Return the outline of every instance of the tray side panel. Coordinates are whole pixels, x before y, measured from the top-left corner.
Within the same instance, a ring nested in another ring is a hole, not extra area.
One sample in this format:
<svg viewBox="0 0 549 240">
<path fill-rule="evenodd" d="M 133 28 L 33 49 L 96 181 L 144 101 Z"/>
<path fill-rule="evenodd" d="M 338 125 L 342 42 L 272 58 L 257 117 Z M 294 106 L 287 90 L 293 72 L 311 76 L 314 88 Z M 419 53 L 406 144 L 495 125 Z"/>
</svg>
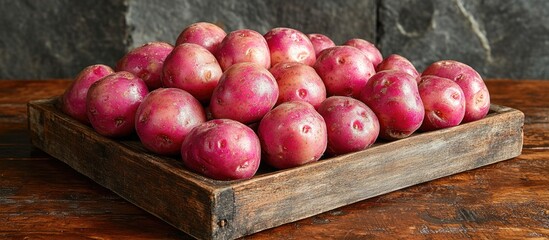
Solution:
<svg viewBox="0 0 549 240">
<path fill-rule="evenodd" d="M 57 110 L 54 106 L 55 99 L 29 102 L 29 125 L 33 144 L 66 163 L 74 169 L 131 202 L 185 232 L 201 239 L 232 239 L 304 218 L 355 202 L 417 184 L 518 156 L 522 149 L 524 113 L 510 108 L 493 105 L 489 116 L 482 120 L 439 131 L 418 134 L 406 139 L 377 145 L 367 150 L 325 160 L 297 168 L 258 175 L 250 180 L 231 182 L 214 181 L 185 170 L 179 161 L 147 153 L 137 141 L 127 140 L 113 140 L 100 136 L 92 129 L 77 122 Z"/>
<path fill-rule="evenodd" d="M 308 217 L 362 200 L 417 184 L 519 156 L 522 150 L 524 113 L 507 107 L 493 106 L 494 113 L 482 120 L 461 125 L 453 128 L 415 135 L 410 138 L 379 145 L 363 151 L 313 163 L 302 167 L 252 179 L 252 181 L 244 182 L 234 187 L 236 215 L 233 225 L 237 226 L 235 237 L 242 236 Z"/>
<path fill-rule="evenodd" d="M 211 239 L 218 224 L 212 215 L 218 197 L 216 192 L 208 185 L 195 180 L 188 176 L 186 171 L 181 171 L 182 167 L 173 162 L 173 159 L 159 157 L 149 154 L 135 151 L 131 148 L 131 144 L 124 144 L 98 135 L 90 128 L 77 123 L 67 116 L 58 113 L 53 104 L 54 99 L 49 101 L 31 102 L 28 106 L 31 138 L 34 145 L 67 164 L 74 169 L 129 201 L 178 228 L 200 239 Z"/>
</svg>

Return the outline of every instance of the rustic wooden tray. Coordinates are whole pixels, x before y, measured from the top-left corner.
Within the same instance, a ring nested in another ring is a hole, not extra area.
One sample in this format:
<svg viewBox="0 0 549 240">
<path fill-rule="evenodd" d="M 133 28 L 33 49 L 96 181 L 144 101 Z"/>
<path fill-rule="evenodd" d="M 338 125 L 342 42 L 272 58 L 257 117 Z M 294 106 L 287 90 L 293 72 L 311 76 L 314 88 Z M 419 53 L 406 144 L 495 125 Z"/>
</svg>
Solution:
<svg viewBox="0 0 549 240">
<path fill-rule="evenodd" d="M 99 135 L 90 128 L 76 121 L 59 111 L 55 106 L 57 98 L 29 102 L 28 107 L 30 132 L 34 145 L 127 200 L 183 231 L 199 239 L 232 239 L 301 219 L 362 200 L 420 183 L 512 158 L 520 155 L 522 149 L 524 116 L 522 112 L 508 107 L 492 105 L 489 115 L 484 119 L 444 130 L 415 134 L 407 139 L 377 144 L 367 150 L 328 159 L 300 167 L 278 171 L 263 169 L 253 179 L 237 181 L 215 181 L 185 170 L 182 164 L 175 158 L 163 157 L 147 152 L 135 138 L 113 140 Z"/>
</svg>

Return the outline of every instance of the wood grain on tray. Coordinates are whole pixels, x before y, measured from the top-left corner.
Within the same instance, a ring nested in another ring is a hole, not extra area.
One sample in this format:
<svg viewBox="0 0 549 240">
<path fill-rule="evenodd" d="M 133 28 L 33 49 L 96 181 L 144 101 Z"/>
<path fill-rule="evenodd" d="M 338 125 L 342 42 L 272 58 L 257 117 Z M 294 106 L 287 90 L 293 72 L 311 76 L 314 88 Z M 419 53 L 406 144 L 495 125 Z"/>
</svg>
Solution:
<svg viewBox="0 0 549 240">
<path fill-rule="evenodd" d="M 203 239 L 232 239 L 308 217 L 375 196 L 417 184 L 515 157 L 521 154 L 524 116 L 521 111 L 493 104 L 490 115 L 481 120 L 442 130 L 417 134 L 405 139 L 377 144 L 367 150 L 326 159 L 297 168 L 260 174 L 249 180 L 237 181 L 214 181 L 187 171 L 177 159 L 157 156 L 143 149 L 136 139 L 111 139 L 101 136 L 89 127 L 79 123 L 61 112 L 55 105 L 57 98 L 29 102 L 29 123 L 32 141 L 36 146 L 129 201 L 195 237 Z"/>
</svg>

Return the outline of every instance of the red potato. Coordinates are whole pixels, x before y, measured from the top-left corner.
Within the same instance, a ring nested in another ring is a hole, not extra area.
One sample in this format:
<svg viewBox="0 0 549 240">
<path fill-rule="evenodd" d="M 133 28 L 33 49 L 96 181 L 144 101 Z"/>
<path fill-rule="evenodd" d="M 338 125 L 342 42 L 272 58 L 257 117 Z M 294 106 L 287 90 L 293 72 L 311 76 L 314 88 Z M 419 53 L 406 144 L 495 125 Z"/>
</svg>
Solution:
<svg viewBox="0 0 549 240">
<path fill-rule="evenodd" d="M 218 84 L 214 90 L 210 103 L 210 110 L 214 118 L 225 118 L 232 119 L 247 124 L 260 120 L 277 102 L 279 91 L 275 78 L 268 70 L 258 64 L 245 62 L 246 63 L 238 63 L 233 65 L 224 72 Z"/>
<path fill-rule="evenodd" d="M 271 61 L 271 67 L 281 62 L 300 62 L 312 66 L 315 62 L 316 58 L 314 46 L 306 35 L 296 29 L 279 27 L 280 28 L 274 28 L 267 32 L 264 36 L 269 48 Z"/>
<path fill-rule="evenodd" d="M 223 71 L 227 70 L 233 64 L 244 62 L 254 62 L 267 69 L 271 67 L 271 62 L 269 48 L 266 41 L 262 35 L 254 30 L 246 29 L 241 29 L 229 33 L 220 44 L 215 55 Z"/>
<path fill-rule="evenodd" d="M 211 23 L 205 22 L 198 22 L 192 24 L 188 26 L 181 32 L 177 38 L 176 42 L 176 46 L 177 46 L 183 43 L 192 43 L 197 44 L 203 47 L 209 51 L 214 54 L 222 40 L 224 39 L 227 34 L 223 29 L 216 25 Z"/>
<path fill-rule="evenodd" d="M 129 72 L 122 71 L 111 74 L 94 83 L 89 89 L 87 96 L 87 114 L 92 126 L 99 134 L 109 137 L 119 137 L 126 136 L 134 132 L 135 122 L 135 114 L 139 106 L 145 97 L 149 92 L 144 81 Z"/>
<path fill-rule="evenodd" d="M 183 142 L 181 149 L 182 160 L 185 166 L 192 171 L 213 179 L 220 180 L 227 180 L 248 179 L 254 176 L 259 167 L 261 156 L 261 149 L 259 139 L 252 129 L 241 123 L 230 119 L 216 119 L 204 123 L 196 127 L 191 131 Z"/>
<path fill-rule="evenodd" d="M 355 47 L 363 51 L 374 66 L 376 68 L 378 64 L 382 62 L 383 58 L 383 57 L 380 51 L 375 46 L 375 45 L 366 40 L 357 38 L 353 38 L 344 43 L 344 45 L 351 46 Z"/>
<path fill-rule="evenodd" d="M 325 49 L 336 46 L 336 45 L 328 36 L 321 34 L 317 33 L 313 33 L 311 34 L 307 34 L 307 36 L 310 40 L 315 50 L 315 55 L 319 57 L 320 52 Z"/>
<path fill-rule="evenodd" d="M 378 72 L 388 70 L 398 70 L 403 71 L 409 74 L 416 79 L 417 83 L 419 84 L 420 75 L 414 66 L 409 60 L 402 56 L 395 54 L 391 54 L 391 55 L 384 59 L 381 63 L 377 65 L 376 70 Z"/>
<path fill-rule="evenodd" d="M 281 104 L 266 114 L 259 124 L 258 133 L 265 162 L 274 167 L 279 169 L 283 169 L 300 166 L 309 163 L 314 162 L 320 159 L 326 149 L 327 143 L 327 131 L 325 122 L 321 115 L 308 103 L 301 101 L 289 101 Z"/>
<path fill-rule="evenodd" d="M 361 94 L 360 100 L 362 101 L 374 111 L 380 123 L 380 137 L 389 140 L 401 139 L 409 136 L 421 126 L 425 113 L 424 107 L 418 92 L 418 87 L 415 79 L 410 75 L 404 72 L 396 70 L 387 70 L 375 74 L 366 85 Z"/>
<path fill-rule="evenodd" d="M 279 89 L 279 95 L 277 105 L 283 102 L 295 100 L 299 100 L 308 102 L 316 108 L 326 99 L 326 89 L 320 77 L 313 68 L 305 64 L 297 62 L 284 62 L 276 65 L 269 69 L 275 78 Z"/>
<path fill-rule="evenodd" d="M 327 151 L 329 154 L 338 155 L 363 150 L 372 145 L 376 140 L 379 134 L 380 128 L 378 119 L 374 112 L 366 105 L 360 101 L 349 97 L 339 96 L 333 96 L 328 98 L 322 103 L 318 109 L 319 114 L 323 117 L 326 123 L 328 136 Z"/>
<path fill-rule="evenodd" d="M 189 93 L 183 90 L 176 88 L 162 88 L 150 92 L 145 98 L 137 110 L 135 118 L 135 128 L 138 136 L 145 148 L 155 153 L 166 155 L 175 155 L 180 153 L 183 140 L 193 128 L 206 121 L 206 114 L 201 104 Z"/>
<path fill-rule="evenodd" d="M 179 88 L 188 92 L 201 102 L 206 103 L 210 100 L 213 90 L 218 83 L 222 74 L 222 70 L 213 54 L 203 47 L 199 45 L 191 43 L 184 43 L 179 45 L 169 54 L 164 63 L 162 82 L 165 87 Z"/>
<path fill-rule="evenodd" d="M 161 77 L 164 61 L 168 55 L 173 50 L 173 46 L 164 42 L 151 42 L 136 48 L 130 51 L 122 58 L 117 62 L 116 71 L 127 71 L 142 79 L 151 91 L 158 88 L 162 87 Z"/>
<path fill-rule="evenodd" d="M 89 124 L 86 108 L 86 96 L 91 85 L 102 78 L 115 72 L 108 66 L 100 64 L 96 65 L 92 65 L 85 68 L 79 73 L 68 88 L 64 92 L 61 98 L 61 108 L 63 112 L 82 123 Z"/>
<path fill-rule="evenodd" d="M 418 86 L 419 93 L 425 109 L 425 116 L 422 124 L 419 130 L 426 131 L 435 130 L 459 125 L 464 117 L 465 111 L 465 96 L 458 84 L 449 79 L 430 75 L 421 77 L 421 80 Z"/>
<path fill-rule="evenodd" d="M 314 66 L 314 68 L 322 79 L 326 88 L 328 96 L 338 95 L 341 96 L 349 96 L 357 98 L 371 76 L 375 74 L 375 68 L 364 53 L 358 49 L 350 46 L 335 46 L 337 47 L 328 48 L 321 52 Z"/>
<path fill-rule="evenodd" d="M 450 60 L 444 60 L 433 63 L 427 67 L 422 74 L 422 76 L 433 75 L 449 79 L 455 81 L 461 88 L 465 96 L 466 108 L 464 118 L 462 122 L 470 122 L 484 118 L 488 113 L 490 106 L 490 97 L 489 92 L 480 74 L 471 67 L 461 62 Z"/>
</svg>

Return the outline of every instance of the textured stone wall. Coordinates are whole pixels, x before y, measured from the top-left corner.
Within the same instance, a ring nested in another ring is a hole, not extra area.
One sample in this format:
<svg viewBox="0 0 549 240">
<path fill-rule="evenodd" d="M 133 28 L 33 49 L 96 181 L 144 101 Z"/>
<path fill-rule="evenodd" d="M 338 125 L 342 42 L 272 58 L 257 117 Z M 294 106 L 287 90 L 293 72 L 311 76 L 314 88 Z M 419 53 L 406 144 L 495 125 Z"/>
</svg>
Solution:
<svg viewBox="0 0 549 240">
<path fill-rule="evenodd" d="M 129 33 L 126 27 L 125 16 L 127 7 L 125 2 L 121 0 L 86 0 L 82 1 L 66 0 L 0 0 L 0 79 L 30 79 L 63 78 L 72 77 L 85 66 L 96 63 L 105 63 L 111 65 L 126 51 Z"/>
<path fill-rule="evenodd" d="M 349 38 L 356 37 L 364 38 L 371 41 L 375 41 L 376 23 L 376 0 L 346 0 L 342 1 L 334 0 L 279 0 L 275 1 L 257 0 L 179 0 L 157 1 L 136 0 L 130 1 L 127 20 L 133 30 L 131 34 L 133 41 L 132 48 L 150 41 L 159 40 L 174 43 L 177 36 L 184 27 L 195 22 L 202 21 L 213 22 L 222 27 L 227 31 L 245 28 L 252 29 L 264 33 L 274 27 L 283 26 L 295 28 L 307 33 L 320 32 L 331 36 L 335 42 L 342 43 Z"/>
<path fill-rule="evenodd" d="M 549 1 L 541 0 L 305 0 L 298 1 L 292 0 L 165 0 L 161 1 L 129 0 L 0 0 L 0 79 L 31 79 L 70 78 L 87 65 L 98 63 L 113 65 L 127 50 L 150 41 L 165 41 L 173 44 L 178 34 L 185 26 L 198 21 L 214 22 L 229 31 L 244 28 L 252 29 L 264 33 L 273 27 L 284 26 L 295 28 L 307 33 L 320 32 L 332 37 L 336 43 L 341 43 L 350 38 L 357 37 L 375 42 L 385 56 L 395 52 L 410 59 L 421 72 L 430 62 L 442 59 L 455 59 L 470 64 L 485 77 L 549 79 L 549 14 Z"/>
<path fill-rule="evenodd" d="M 482 1 L 462 0 L 382 0 L 380 4 L 379 19 L 380 24 L 378 45 L 384 54 L 397 53 L 408 57 L 418 69 L 422 70 L 434 60 L 443 59 L 453 59 L 465 62 L 479 71 L 483 76 L 522 79 L 526 78 L 535 79 L 549 79 L 549 13 L 549 1 L 543 0 L 486 0 Z"/>
</svg>

